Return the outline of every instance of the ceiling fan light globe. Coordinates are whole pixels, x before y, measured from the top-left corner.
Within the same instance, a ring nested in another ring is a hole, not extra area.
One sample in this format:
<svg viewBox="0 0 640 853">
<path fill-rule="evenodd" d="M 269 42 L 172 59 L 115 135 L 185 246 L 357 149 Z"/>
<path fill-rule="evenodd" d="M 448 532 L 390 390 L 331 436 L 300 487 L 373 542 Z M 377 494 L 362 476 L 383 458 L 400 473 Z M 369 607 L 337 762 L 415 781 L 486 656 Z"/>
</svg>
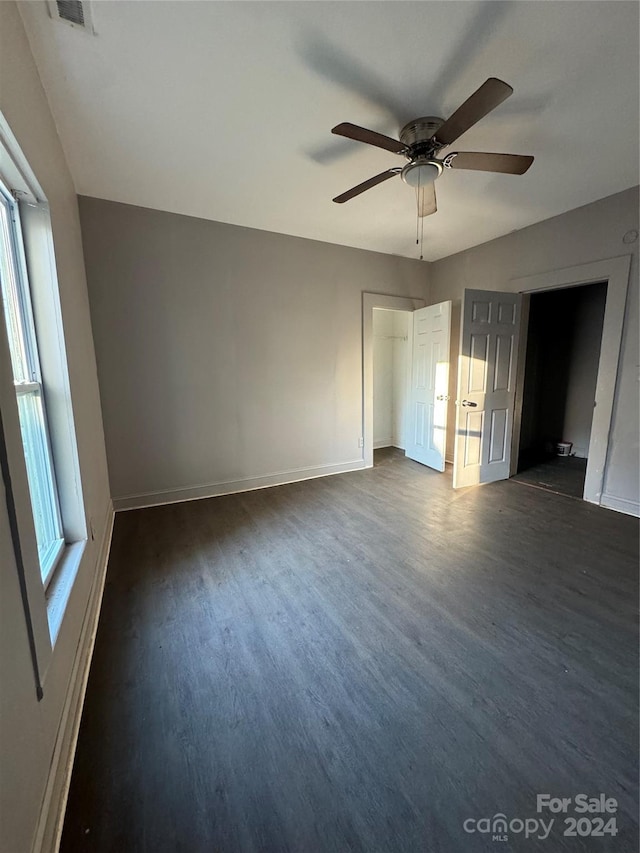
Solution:
<svg viewBox="0 0 640 853">
<path fill-rule="evenodd" d="M 408 185 L 416 188 L 424 186 L 434 182 L 436 178 L 442 173 L 442 167 L 434 161 L 417 164 L 411 163 L 404 167 L 401 177 Z"/>
</svg>

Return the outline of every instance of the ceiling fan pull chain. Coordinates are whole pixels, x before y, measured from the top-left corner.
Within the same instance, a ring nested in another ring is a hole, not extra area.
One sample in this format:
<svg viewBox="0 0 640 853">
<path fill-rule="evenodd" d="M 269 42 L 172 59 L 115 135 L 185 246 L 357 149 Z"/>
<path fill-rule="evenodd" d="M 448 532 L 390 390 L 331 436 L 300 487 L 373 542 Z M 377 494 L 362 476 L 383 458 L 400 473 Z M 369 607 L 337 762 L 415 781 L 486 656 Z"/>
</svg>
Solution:
<svg viewBox="0 0 640 853">
<path fill-rule="evenodd" d="M 418 184 L 416 189 L 417 207 L 417 231 L 419 228 L 420 236 L 420 260 L 423 260 L 423 245 L 424 223 L 424 218 L 420 216 L 422 181 L 422 175 L 419 171 Z M 419 243 L 417 239 L 415 243 Z"/>
<path fill-rule="evenodd" d="M 416 228 L 416 245 L 419 245 L 419 239 L 420 217 L 420 177 L 419 175 L 418 184 L 416 187 L 416 211 L 417 215 Z"/>
</svg>

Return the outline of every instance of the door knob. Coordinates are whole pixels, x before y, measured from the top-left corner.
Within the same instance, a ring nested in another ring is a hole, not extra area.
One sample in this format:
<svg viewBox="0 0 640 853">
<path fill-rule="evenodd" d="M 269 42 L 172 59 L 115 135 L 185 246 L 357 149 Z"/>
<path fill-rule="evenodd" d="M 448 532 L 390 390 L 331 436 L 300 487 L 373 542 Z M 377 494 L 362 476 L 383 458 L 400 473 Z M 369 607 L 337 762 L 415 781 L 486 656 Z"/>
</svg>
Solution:
<svg viewBox="0 0 640 853">
<path fill-rule="evenodd" d="M 466 400 L 463 400 L 461 405 L 464 407 L 477 407 L 478 403 L 470 401 Z"/>
</svg>

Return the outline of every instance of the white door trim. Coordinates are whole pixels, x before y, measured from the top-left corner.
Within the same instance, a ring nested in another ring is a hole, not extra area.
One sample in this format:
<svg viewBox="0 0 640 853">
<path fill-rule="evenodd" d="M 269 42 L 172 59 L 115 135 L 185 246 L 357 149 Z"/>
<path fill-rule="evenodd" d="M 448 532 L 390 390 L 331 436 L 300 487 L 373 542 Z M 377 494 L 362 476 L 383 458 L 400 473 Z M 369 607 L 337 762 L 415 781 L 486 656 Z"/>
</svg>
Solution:
<svg viewBox="0 0 640 853">
<path fill-rule="evenodd" d="M 618 367 L 622 338 L 631 260 L 631 254 L 511 280 L 513 289 L 524 294 L 604 282 L 608 284 L 596 389 L 596 406 L 593 417 L 584 493 L 584 500 L 597 504 L 601 504 L 607 457 L 609 437 L 617 380 Z M 527 328 L 523 326 L 522 333 L 526 343 Z M 517 397 L 522 398 L 521 387 Z"/>
<path fill-rule="evenodd" d="M 366 467 L 373 467 L 373 309 L 378 308 L 390 310 L 411 312 L 426 305 L 425 300 L 420 298 L 399 297 L 373 293 L 363 292 L 362 313 L 362 323 L 363 395 L 362 399 L 363 447 L 363 459 Z"/>
</svg>

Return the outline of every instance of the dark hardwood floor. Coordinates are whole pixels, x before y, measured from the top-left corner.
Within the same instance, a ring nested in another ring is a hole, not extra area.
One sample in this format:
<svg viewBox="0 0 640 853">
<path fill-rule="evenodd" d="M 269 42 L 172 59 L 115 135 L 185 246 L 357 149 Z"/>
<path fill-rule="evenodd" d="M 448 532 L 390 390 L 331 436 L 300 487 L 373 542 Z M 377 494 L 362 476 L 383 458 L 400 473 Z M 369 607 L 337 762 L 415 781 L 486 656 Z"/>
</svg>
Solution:
<svg viewBox="0 0 640 853">
<path fill-rule="evenodd" d="M 61 848 L 64 853 L 249 853 L 267 851 L 299 853 L 473 853 L 477 851 L 637 851 L 637 606 L 638 526 L 635 519 L 510 481 L 454 492 L 448 478 L 386 450 L 370 470 L 236 495 L 118 514 L 103 605 L 81 727 Z M 536 818 L 536 794 L 596 796 L 602 792 L 617 800 L 617 837 L 564 837 L 564 816 L 559 814 L 545 841 L 514 832 L 500 844 L 489 834 L 465 833 L 462 822 L 503 813 L 510 820 Z"/>
<path fill-rule="evenodd" d="M 561 495 L 582 499 L 584 492 L 587 460 L 576 457 L 560 457 L 556 456 L 529 466 L 517 473 L 512 479 L 517 482 L 555 492 Z"/>
</svg>

